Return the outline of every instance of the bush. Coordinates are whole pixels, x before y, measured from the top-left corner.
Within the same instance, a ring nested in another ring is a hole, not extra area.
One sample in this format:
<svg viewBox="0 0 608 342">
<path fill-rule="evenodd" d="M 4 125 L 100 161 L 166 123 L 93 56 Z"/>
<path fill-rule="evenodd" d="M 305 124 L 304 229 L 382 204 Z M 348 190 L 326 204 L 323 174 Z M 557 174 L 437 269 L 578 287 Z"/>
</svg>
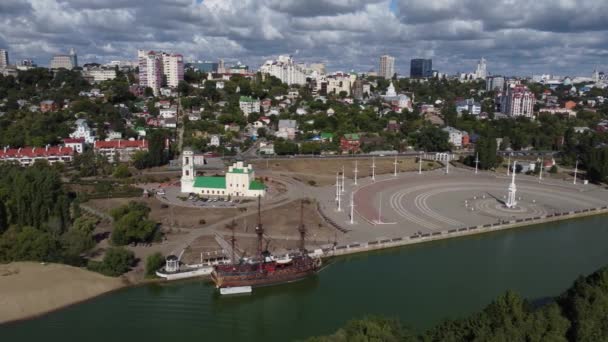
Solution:
<svg viewBox="0 0 608 342">
<path fill-rule="evenodd" d="M 119 247 L 115 247 L 107 250 L 102 262 L 90 261 L 88 267 L 91 270 L 108 276 L 117 277 L 129 271 L 135 260 L 133 252 Z"/>
<path fill-rule="evenodd" d="M 549 169 L 549 173 L 554 174 L 556 174 L 558 171 L 558 167 L 555 165 L 554 165 Z"/>
<path fill-rule="evenodd" d="M 123 164 L 118 164 L 120 165 L 117 165 L 114 171 L 113 176 L 116 178 L 127 178 L 131 176 L 131 172 L 129 170 L 127 165 Z"/>
<path fill-rule="evenodd" d="M 316 181 L 312 180 L 309 180 L 308 183 L 310 186 L 316 186 Z"/>
<path fill-rule="evenodd" d="M 157 270 L 161 268 L 164 264 L 164 258 L 162 254 L 158 252 L 148 256 L 148 257 L 146 261 L 146 276 L 149 277 L 155 277 L 156 273 Z"/>
</svg>

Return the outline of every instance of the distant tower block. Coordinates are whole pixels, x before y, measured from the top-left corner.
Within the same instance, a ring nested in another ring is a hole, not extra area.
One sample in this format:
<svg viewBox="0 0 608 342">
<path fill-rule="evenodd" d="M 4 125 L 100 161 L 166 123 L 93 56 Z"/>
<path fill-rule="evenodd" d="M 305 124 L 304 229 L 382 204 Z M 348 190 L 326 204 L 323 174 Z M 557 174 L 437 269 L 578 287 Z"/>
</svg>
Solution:
<svg viewBox="0 0 608 342">
<path fill-rule="evenodd" d="M 506 204 L 507 209 L 508 208 L 513 208 L 517 205 L 516 198 L 516 187 L 515 183 L 516 165 L 516 161 L 514 161 L 513 164 L 512 181 L 508 188 L 508 196 Z"/>
</svg>

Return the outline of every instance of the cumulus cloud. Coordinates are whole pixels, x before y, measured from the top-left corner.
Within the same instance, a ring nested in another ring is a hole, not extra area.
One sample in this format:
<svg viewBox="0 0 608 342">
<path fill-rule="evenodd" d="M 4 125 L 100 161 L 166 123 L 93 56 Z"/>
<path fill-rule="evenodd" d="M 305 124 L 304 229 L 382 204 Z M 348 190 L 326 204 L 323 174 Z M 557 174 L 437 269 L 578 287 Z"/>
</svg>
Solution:
<svg viewBox="0 0 608 342">
<path fill-rule="evenodd" d="M 152 0 L 143 2 L 138 0 L 1 0 L 0 5 L 0 47 L 8 48 L 12 59 L 32 58 L 41 65 L 46 65 L 54 53 L 65 52 L 74 46 L 83 60 L 135 59 L 137 49 L 160 49 L 182 53 L 189 59 L 209 59 L 224 58 L 230 61 L 240 60 L 256 68 L 266 59 L 285 53 L 297 54 L 296 59 L 306 62 L 324 61 L 333 70 L 361 70 L 378 69 L 378 56 L 388 53 L 396 56 L 397 71 L 406 76 L 409 72 L 409 59 L 417 57 L 433 58 L 435 68 L 445 72 L 469 72 L 474 69 L 476 60 L 483 56 L 488 59 L 490 72 L 510 75 L 549 72 L 568 74 L 580 73 L 589 74 L 594 67 L 604 68 L 608 49 L 608 2 L 593 0 L 431 0 Z"/>
</svg>

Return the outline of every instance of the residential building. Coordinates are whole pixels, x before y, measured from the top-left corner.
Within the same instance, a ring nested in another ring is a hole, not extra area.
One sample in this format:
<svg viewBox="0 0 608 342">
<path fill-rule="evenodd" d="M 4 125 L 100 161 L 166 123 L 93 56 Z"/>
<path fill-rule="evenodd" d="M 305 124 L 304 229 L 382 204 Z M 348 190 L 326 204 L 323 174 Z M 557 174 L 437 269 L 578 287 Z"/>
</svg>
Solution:
<svg viewBox="0 0 608 342">
<path fill-rule="evenodd" d="M 84 149 L 85 140 L 82 138 L 76 138 L 78 139 L 71 138 L 67 138 L 62 140 L 65 147 L 71 148 L 77 153 L 83 153 Z"/>
<path fill-rule="evenodd" d="M 505 94 L 501 94 L 501 112 L 513 117 L 519 116 L 532 117 L 535 101 L 534 94 L 524 85 L 518 84 L 509 86 Z"/>
<path fill-rule="evenodd" d="M 505 78 L 502 76 L 487 76 L 486 79 L 486 91 L 496 91 L 501 92 L 504 90 L 505 82 Z"/>
<path fill-rule="evenodd" d="M 458 114 L 458 115 L 462 115 L 463 111 L 467 111 L 468 113 L 476 116 L 480 114 L 481 112 L 481 103 L 477 102 L 472 98 L 468 99 L 456 102 L 456 110 Z"/>
<path fill-rule="evenodd" d="M 166 78 L 168 88 L 169 87 L 175 88 L 178 86 L 179 82 L 184 80 L 184 71 L 183 56 L 180 54 L 176 54 L 162 53 L 163 74 Z"/>
<path fill-rule="evenodd" d="M 360 135 L 358 134 L 343 134 L 345 135 L 340 138 L 340 148 L 343 154 L 344 153 L 357 153 L 361 151 L 360 147 L 361 147 Z"/>
<path fill-rule="evenodd" d="M 351 79 L 350 75 L 339 73 L 326 77 L 327 84 L 326 87 L 326 94 L 332 94 L 332 93 L 337 95 L 343 92 L 346 93 L 346 96 L 350 96 L 351 92 Z"/>
<path fill-rule="evenodd" d="M 259 113 L 260 111 L 260 103 L 259 99 L 253 99 L 252 97 L 246 96 L 241 96 L 239 100 L 239 104 L 240 108 L 243 112 L 246 117 L 250 114 L 253 113 Z"/>
<path fill-rule="evenodd" d="M 75 129 L 69 136 L 73 139 L 84 139 L 84 142 L 88 144 L 93 144 L 96 139 L 95 135 L 93 131 L 89 126 L 85 119 L 78 119 L 75 123 Z"/>
<path fill-rule="evenodd" d="M 49 112 L 53 112 L 59 110 L 59 104 L 52 100 L 46 100 L 40 102 L 40 111 L 43 113 Z"/>
<path fill-rule="evenodd" d="M 482 57 L 478 62 L 477 67 L 475 73 L 475 79 L 486 79 L 487 75 L 487 69 L 486 60 Z"/>
<path fill-rule="evenodd" d="M 539 110 L 539 114 L 544 114 L 559 115 L 571 117 L 576 117 L 577 113 L 574 110 L 566 108 L 552 107 L 554 108 L 540 108 Z"/>
<path fill-rule="evenodd" d="M 370 84 L 362 80 L 357 79 L 359 80 L 355 80 L 352 86 L 352 94 L 355 99 L 361 100 L 365 97 L 369 96 L 371 91 Z"/>
<path fill-rule="evenodd" d="M 245 164 L 241 161 L 237 162 L 230 166 L 224 177 L 218 176 L 196 176 L 194 158 L 194 152 L 189 148 L 185 148 L 183 154 L 181 184 L 181 193 L 193 193 L 206 196 L 237 197 L 246 197 L 251 198 L 264 197 L 265 193 L 265 186 L 262 182 L 255 180 L 255 173 L 252 166 Z"/>
<path fill-rule="evenodd" d="M 297 130 L 297 121 L 295 120 L 279 120 L 278 125 L 278 130 L 276 134 L 275 133 L 276 137 L 282 138 L 290 140 L 296 139 L 295 138 Z"/>
<path fill-rule="evenodd" d="M 446 126 L 442 130 L 448 133 L 448 142 L 454 146 L 455 147 L 459 148 L 463 146 L 463 137 L 467 135 L 467 140 L 468 142 L 468 137 L 467 133 L 459 130 L 450 126 Z"/>
<path fill-rule="evenodd" d="M 205 61 L 203 62 L 200 61 L 196 62 L 187 63 L 185 68 L 190 68 L 201 72 L 208 73 L 217 73 L 218 69 L 218 65 L 219 66 L 217 62 Z"/>
<path fill-rule="evenodd" d="M 6 68 L 9 64 L 9 60 L 8 51 L 4 49 L 0 49 L 0 69 Z"/>
<path fill-rule="evenodd" d="M 138 50 L 139 79 L 139 85 L 144 88 L 148 87 L 151 88 L 155 96 L 159 96 L 162 80 L 162 75 L 163 71 L 162 64 L 162 57 L 157 53 L 153 51 Z"/>
<path fill-rule="evenodd" d="M 275 154 L 274 145 L 275 144 L 263 142 L 261 143 L 260 144 L 259 153 L 262 155 L 273 155 Z"/>
<path fill-rule="evenodd" d="M 95 68 L 84 71 L 83 74 L 84 76 L 88 76 L 92 78 L 93 82 L 102 82 L 107 80 L 111 80 L 115 78 L 116 78 L 116 69 L 114 68 L 107 68 L 102 67 L 98 68 Z"/>
<path fill-rule="evenodd" d="M 291 56 L 280 55 L 277 60 L 267 60 L 260 68 L 260 72 L 276 77 L 288 85 L 297 84 L 302 85 L 306 84 L 306 71 L 303 65 L 299 64 L 296 64 Z"/>
<path fill-rule="evenodd" d="M 159 111 L 159 117 L 167 119 L 170 118 L 175 118 L 177 115 L 177 106 L 171 106 L 173 107 L 165 108 L 160 108 Z"/>
<path fill-rule="evenodd" d="M 46 147 L 34 147 L 12 148 L 6 147 L 0 150 L 0 161 L 9 162 L 14 162 L 18 163 L 22 166 L 29 166 L 34 164 L 38 160 L 43 160 L 51 164 L 73 162 L 74 151 L 71 147 L 57 146 L 50 147 L 48 144 Z"/>
<path fill-rule="evenodd" d="M 209 145 L 212 146 L 219 147 L 221 143 L 220 136 L 218 135 L 212 135 L 210 139 L 210 141 Z"/>
<path fill-rule="evenodd" d="M 58 69 L 62 68 L 70 70 L 78 66 L 76 51 L 72 47 L 69 54 L 65 55 L 54 55 L 50 63 L 50 69 Z"/>
<path fill-rule="evenodd" d="M 395 58 L 391 56 L 387 55 L 384 55 L 380 57 L 379 73 L 379 76 L 384 78 L 386 79 L 390 79 L 394 76 L 395 72 L 394 68 Z"/>
<path fill-rule="evenodd" d="M 432 59 L 412 59 L 410 63 L 410 78 L 427 78 L 432 77 L 433 73 L 432 66 Z"/>
<path fill-rule="evenodd" d="M 100 154 L 107 158 L 109 162 L 129 162 L 136 151 L 148 151 L 148 140 L 112 140 L 110 141 L 96 141 L 94 144 L 94 152 Z"/>
</svg>

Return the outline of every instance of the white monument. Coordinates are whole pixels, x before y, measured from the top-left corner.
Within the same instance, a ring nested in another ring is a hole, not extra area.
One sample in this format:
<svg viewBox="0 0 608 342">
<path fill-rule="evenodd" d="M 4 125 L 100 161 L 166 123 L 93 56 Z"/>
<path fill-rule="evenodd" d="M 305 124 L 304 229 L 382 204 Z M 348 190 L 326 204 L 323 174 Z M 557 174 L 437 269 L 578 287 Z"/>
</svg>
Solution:
<svg viewBox="0 0 608 342">
<path fill-rule="evenodd" d="M 514 161 L 513 164 L 512 180 L 508 188 L 508 196 L 506 204 L 507 209 L 508 208 L 513 208 L 517 205 L 516 198 L 516 187 L 515 183 L 516 165 L 516 161 Z"/>
</svg>

